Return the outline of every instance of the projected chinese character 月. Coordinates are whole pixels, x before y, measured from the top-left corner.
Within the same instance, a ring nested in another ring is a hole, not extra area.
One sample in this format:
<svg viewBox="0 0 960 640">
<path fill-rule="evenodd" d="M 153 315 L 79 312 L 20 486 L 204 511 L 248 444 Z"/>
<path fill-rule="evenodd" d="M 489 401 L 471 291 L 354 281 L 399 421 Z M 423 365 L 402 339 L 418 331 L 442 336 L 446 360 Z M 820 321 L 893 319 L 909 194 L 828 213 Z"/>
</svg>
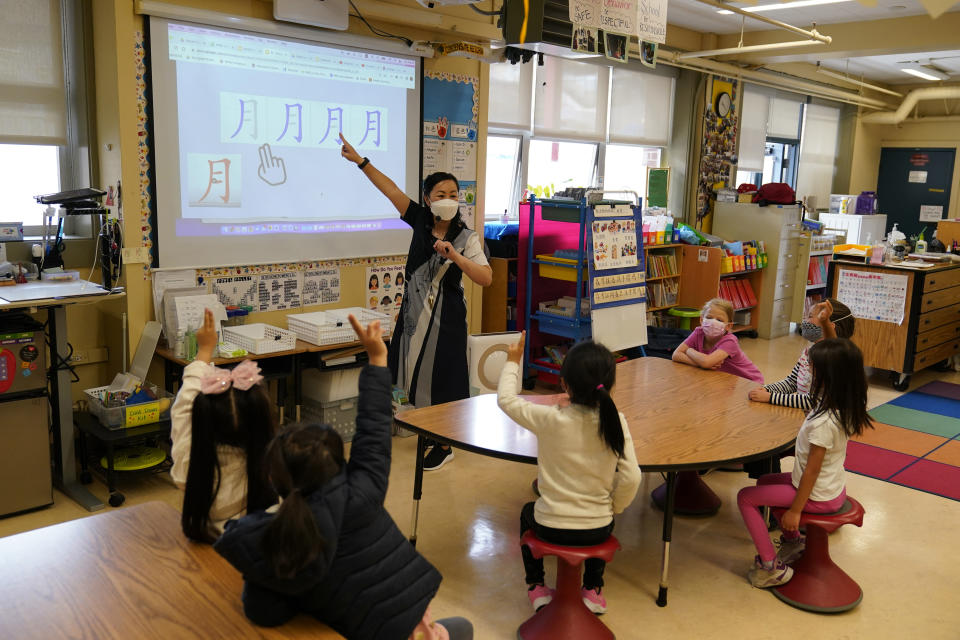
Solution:
<svg viewBox="0 0 960 640">
<path fill-rule="evenodd" d="M 188 156 L 188 200 L 190 206 L 203 207 L 239 207 L 242 203 L 241 156 L 237 154 L 213 154 L 191 153 Z"/>
</svg>

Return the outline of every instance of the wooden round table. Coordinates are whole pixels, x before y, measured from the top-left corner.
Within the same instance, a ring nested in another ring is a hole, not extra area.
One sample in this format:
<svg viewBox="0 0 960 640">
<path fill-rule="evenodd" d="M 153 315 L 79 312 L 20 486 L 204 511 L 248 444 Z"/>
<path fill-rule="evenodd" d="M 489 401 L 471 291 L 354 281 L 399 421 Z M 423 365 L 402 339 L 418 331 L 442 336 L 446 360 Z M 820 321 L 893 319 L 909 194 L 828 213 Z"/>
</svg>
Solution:
<svg viewBox="0 0 960 640">
<path fill-rule="evenodd" d="M 748 380 L 720 372 L 708 371 L 658 358 L 640 358 L 619 364 L 613 396 L 618 408 L 626 417 L 634 443 L 638 464 L 643 471 L 659 471 L 667 473 L 667 498 L 664 510 L 662 566 L 658 605 L 666 606 L 668 566 L 677 472 L 704 469 L 768 458 L 793 446 L 803 415 L 794 409 L 748 401 L 747 393 L 756 384 Z M 422 487 L 423 457 L 427 438 L 482 455 L 531 464 L 536 464 L 537 444 L 535 436 L 512 421 L 498 408 L 495 394 L 488 394 L 445 404 L 397 413 L 395 419 L 401 426 L 418 434 L 418 439 L 411 542 L 415 544 Z M 540 404 L 556 403 L 557 396 L 530 395 L 524 398 Z"/>
</svg>

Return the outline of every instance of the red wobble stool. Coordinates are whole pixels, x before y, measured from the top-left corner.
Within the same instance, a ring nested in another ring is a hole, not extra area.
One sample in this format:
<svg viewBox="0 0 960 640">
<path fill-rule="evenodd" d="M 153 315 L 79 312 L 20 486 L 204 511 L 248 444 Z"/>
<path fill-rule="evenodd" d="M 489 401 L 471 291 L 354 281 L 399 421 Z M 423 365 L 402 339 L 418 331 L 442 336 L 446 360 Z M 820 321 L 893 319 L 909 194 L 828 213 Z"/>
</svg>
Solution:
<svg viewBox="0 0 960 640">
<path fill-rule="evenodd" d="M 618 540 L 612 535 L 604 542 L 598 545 L 582 547 L 562 546 L 539 540 L 531 529 L 522 535 L 521 544 L 529 546 L 534 557 L 556 556 L 558 560 L 556 588 L 553 599 L 519 627 L 517 636 L 521 640 L 613 640 L 616 636 L 584 605 L 581 594 L 581 570 L 583 562 L 590 558 L 600 558 L 609 563 L 620 546 Z"/>
<path fill-rule="evenodd" d="M 840 510 L 830 514 L 802 513 L 799 526 L 806 526 L 806 541 L 804 553 L 792 566 L 795 574 L 789 582 L 772 590 L 778 598 L 789 605 L 812 612 L 831 613 L 847 611 L 857 606 L 862 599 L 862 589 L 857 583 L 832 561 L 829 552 L 828 534 L 847 524 L 862 526 L 865 511 L 860 503 L 848 496 Z M 786 512 L 785 508 L 772 508 L 778 522 Z"/>
</svg>

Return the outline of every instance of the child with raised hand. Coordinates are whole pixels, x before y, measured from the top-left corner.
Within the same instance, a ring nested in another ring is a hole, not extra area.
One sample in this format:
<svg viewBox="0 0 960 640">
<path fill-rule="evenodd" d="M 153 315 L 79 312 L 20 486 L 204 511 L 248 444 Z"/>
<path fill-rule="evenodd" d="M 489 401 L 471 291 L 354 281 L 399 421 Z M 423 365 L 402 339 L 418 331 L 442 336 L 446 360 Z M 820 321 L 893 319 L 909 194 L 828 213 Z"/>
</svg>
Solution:
<svg viewBox="0 0 960 640">
<path fill-rule="evenodd" d="M 730 302 L 721 298 L 710 299 L 703 307 L 701 314 L 701 323 L 672 354 L 672 361 L 707 369 L 714 369 L 742 377 L 763 384 L 763 375 L 759 370 L 740 349 L 737 337 L 732 333 L 734 310 Z"/>
<path fill-rule="evenodd" d="M 312 615 L 349 639 L 470 640 L 473 626 L 461 617 L 432 622 L 428 607 L 441 582 L 441 575 L 404 537 L 384 507 L 391 459 L 391 377 L 387 364 L 387 350 L 378 321 L 363 329 L 352 314 L 350 321 L 370 359 L 360 375 L 357 423 L 349 461 L 345 461 L 341 437 L 328 424 L 291 425 L 280 432 L 269 445 L 265 460 L 270 481 L 282 499 L 279 509 L 250 514 L 229 524 L 213 547 L 244 575 L 243 603 L 246 616 L 258 625 L 277 627 L 302 612 Z"/>
<path fill-rule="evenodd" d="M 502 371 L 498 387 L 498 405 L 511 419 L 538 436 L 538 476 L 539 500 L 524 505 L 521 515 L 521 535 L 531 528 L 541 540 L 562 545 L 587 546 L 603 543 L 612 532 L 614 515 L 623 511 L 634 499 L 641 477 L 630 432 L 610 395 L 616 379 L 616 360 L 603 345 L 590 341 L 577 343 L 567 353 L 560 370 L 561 384 L 570 400 L 551 406 L 530 403 L 519 396 L 524 337 L 522 333 L 520 341 L 508 348 L 508 360 Z M 545 586 L 543 560 L 534 558 L 529 547 L 521 548 L 526 575 L 528 599 L 536 610 L 552 601 L 553 591 Z M 587 607 L 596 614 L 606 612 L 606 601 L 602 593 L 605 561 L 595 558 L 586 560 L 581 595 Z"/>
<path fill-rule="evenodd" d="M 197 331 L 198 352 L 196 359 L 184 368 L 180 389 L 171 411 L 172 466 L 170 474 L 177 486 L 184 489 L 184 496 L 181 523 L 184 534 L 194 541 L 211 543 L 222 533 L 226 520 L 243 516 L 247 512 L 266 508 L 275 502 L 275 495 L 262 471 L 263 454 L 277 428 L 270 400 L 263 385 L 259 367 L 253 361 L 245 360 L 232 370 L 219 369 L 211 363 L 218 339 L 212 312 L 208 308 L 204 314 L 203 326 Z"/>
<path fill-rule="evenodd" d="M 795 443 L 796 457 L 792 473 L 771 474 L 760 477 L 756 486 L 742 489 L 737 498 L 739 509 L 758 552 L 748 578 L 753 586 L 763 588 L 783 585 L 792 578 L 793 571 L 789 564 L 803 554 L 804 539 L 798 531 L 801 512 L 830 513 L 839 510 L 846 500 L 844 463 L 848 439 L 873 426 L 867 412 L 867 384 L 861 351 L 851 341 L 841 338 L 828 338 L 814 344 L 808 352 L 813 376 L 810 396 L 814 405 L 800 429 Z M 783 532 L 779 551 L 774 551 L 761 510 L 765 506 L 790 507 L 779 523 Z"/>
<path fill-rule="evenodd" d="M 749 398 L 754 401 L 802 409 L 808 412 L 812 407 L 810 388 L 812 376 L 809 359 L 809 350 L 812 345 L 824 338 L 840 337 L 851 339 L 855 328 L 855 319 L 850 309 L 840 301 L 830 298 L 812 307 L 807 318 L 800 325 L 801 335 L 812 343 L 804 348 L 789 376 L 783 380 L 752 389 L 749 393 Z"/>
</svg>

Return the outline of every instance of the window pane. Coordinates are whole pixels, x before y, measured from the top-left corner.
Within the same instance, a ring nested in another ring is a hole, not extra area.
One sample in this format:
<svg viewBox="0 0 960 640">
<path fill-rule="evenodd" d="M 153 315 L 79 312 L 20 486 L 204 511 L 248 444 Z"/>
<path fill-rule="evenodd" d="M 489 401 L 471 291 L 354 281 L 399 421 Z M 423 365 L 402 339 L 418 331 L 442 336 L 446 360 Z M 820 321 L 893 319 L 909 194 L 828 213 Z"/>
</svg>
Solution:
<svg viewBox="0 0 960 640">
<path fill-rule="evenodd" d="M 532 191 L 541 187 L 546 195 L 551 195 L 555 192 L 570 187 L 593 187 L 594 172 L 597 149 L 597 145 L 588 143 L 557 142 L 546 140 L 531 140 L 529 158 L 527 163 L 528 171 L 528 188 Z"/>
<path fill-rule="evenodd" d="M 514 137 L 488 136 L 487 143 L 486 180 L 484 196 L 485 212 L 485 218 L 490 220 L 499 219 L 506 209 L 510 218 L 516 218 L 518 214 L 518 195 L 515 188 L 518 171 L 518 158 L 520 146 L 520 139 Z"/>
<path fill-rule="evenodd" d="M 647 167 L 660 167 L 661 149 L 657 147 L 648 147 L 607 144 L 606 149 L 604 167 L 605 174 L 603 184 L 605 191 L 623 190 L 636 192 L 642 198 L 646 198 L 646 179 Z"/>
<path fill-rule="evenodd" d="M 60 187 L 58 146 L 12 145 L 0 144 L 0 191 L 4 198 L 4 206 L 0 216 L 0 221 L 9 222 L 21 222 L 25 225 L 42 225 L 44 207 L 34 201 L 34 196 L 58 192 Z"/>
</svg>

